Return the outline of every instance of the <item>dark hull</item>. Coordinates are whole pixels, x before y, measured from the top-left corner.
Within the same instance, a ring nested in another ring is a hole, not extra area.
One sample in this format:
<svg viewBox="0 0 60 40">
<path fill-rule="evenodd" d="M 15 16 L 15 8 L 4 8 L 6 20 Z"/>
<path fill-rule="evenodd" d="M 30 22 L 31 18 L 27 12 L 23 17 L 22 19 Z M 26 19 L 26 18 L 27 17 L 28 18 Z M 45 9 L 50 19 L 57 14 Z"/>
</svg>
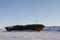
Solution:
<svg viewBox="0 0 60 40">
<path fill-rule="evenodd" d="M 29 25 L 24 25 L 26 26 L 21 25 L 17 25 L 9 27 L 5 27 L 6 30 L 9 31 L 21 31 L 28 30 L 37 31 L 41 31 L 45 26 L 41 24 L 31 24 Z"/>
</svg>

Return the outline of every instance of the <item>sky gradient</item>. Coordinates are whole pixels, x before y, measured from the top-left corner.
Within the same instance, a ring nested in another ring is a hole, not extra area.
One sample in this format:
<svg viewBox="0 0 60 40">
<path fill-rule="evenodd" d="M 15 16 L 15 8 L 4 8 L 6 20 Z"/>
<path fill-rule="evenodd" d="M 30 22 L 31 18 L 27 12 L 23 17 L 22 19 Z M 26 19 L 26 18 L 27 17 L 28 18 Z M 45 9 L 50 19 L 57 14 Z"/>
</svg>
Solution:
<svg viewBox="0 0 60 40">
<path fill-rule="evenodd" d="M 43 24 L 47 26 L 60 26 L 60 17 L 59 19 L 60 15 L 60 0 L 0 0 L 0 26 L 3 27 L 4 26 L 17 25 L 29 24 L 33 23 L 34 25 L 34 23 Z M 36 19 L 38 19 L 38 22 L 36 22 Z"/>
</svg>

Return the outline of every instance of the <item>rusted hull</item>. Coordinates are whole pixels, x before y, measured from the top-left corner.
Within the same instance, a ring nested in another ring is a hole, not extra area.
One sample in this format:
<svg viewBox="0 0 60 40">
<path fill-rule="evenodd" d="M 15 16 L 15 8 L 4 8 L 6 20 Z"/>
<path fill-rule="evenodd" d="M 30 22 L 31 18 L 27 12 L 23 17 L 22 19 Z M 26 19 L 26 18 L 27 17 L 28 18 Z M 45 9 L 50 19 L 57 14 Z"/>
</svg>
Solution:
<svg viewBox="0 0 60 40">
<path fill-rule="evenodd" d="M 10 31 L 21 30 L 21 31 L 26 30 L 38 31 L 41 31 L 45 26 L 41 24 L 32 24 L 28 25 L 24 25 L 26 26 L 21 25 L 17 25 L 10 27 L 5 27 L 7 31 Z"/>
</svg>

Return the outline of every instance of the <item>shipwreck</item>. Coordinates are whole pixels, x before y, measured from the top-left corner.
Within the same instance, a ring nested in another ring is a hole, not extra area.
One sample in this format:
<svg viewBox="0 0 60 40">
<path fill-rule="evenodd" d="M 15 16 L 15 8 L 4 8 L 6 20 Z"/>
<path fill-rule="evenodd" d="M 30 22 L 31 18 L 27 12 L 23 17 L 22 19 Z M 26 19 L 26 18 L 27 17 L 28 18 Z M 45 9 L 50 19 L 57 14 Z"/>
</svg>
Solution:
<svg viewBox="0 0 60 40">
<path fill-rule="evenodd" d="M 16 25 L 8 27 L 8 26 L 4 28 L 8 31 L 16 31 L 17 30 L 18 31 L 22 31 L 26 30 L 30 31 L 28 30 L 36 31 L 40 31 L 46 26 L 42 24 L 29 24 L 27 25 Z"/>
</svg>

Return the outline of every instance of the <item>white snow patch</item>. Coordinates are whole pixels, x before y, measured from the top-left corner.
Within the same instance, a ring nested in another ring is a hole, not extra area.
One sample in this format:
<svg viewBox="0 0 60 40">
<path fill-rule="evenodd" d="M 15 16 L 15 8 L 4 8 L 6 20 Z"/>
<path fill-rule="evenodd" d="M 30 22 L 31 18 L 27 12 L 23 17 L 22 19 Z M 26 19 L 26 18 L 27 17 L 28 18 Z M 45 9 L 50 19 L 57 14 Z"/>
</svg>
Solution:
<svg viewBox="0 0 60 40">
<path fill-rule="evenodd" d="M 0 32 L 0 40 L 60 40 L 60 32 Z"/>
</svg>

